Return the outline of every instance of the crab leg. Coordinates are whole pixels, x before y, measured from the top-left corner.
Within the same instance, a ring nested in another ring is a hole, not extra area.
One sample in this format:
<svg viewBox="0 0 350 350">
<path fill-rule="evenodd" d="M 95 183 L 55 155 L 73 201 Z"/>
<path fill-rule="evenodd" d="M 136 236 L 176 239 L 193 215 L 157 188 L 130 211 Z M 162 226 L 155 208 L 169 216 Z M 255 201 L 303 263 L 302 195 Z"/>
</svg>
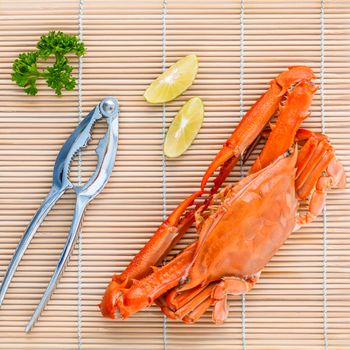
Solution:
<svg viewBox="0 0 350 350">
<path fill-rule="evenodd" d="M 212 317 L 214 323 L 219 324 L 223 323 L 227 318 L 228 314 L 227 295 L 241 295 L 246 293 L 250 291 L 255 285 L 260 275 L 260 273 L 256 276 L 250 278 L 246 280 L 235 277 L 224 278 L 220 283 L 216 285 L 214 291 L 213 289 L 212 297 L 216 300 L 214 308 Z"/>
<path fill-rule="evenodd" d="M 288 150 L 294 142 L 296 133 L 302 123 L 309 115 L 309 108 L 311 104 L 313 96 L 317 89 L 309 81 L 301 80 L 288 95 L 285 105 L 280 108 L 280 112 L 276 124 L 272 130 L 265 146 L 253 165 L 251 169 L 251 173 L 257 172 L 271 163 L 279 156 Z"/>
<path fill-rule="evenodd" d="M 192 323 L 198 320 L 203 313 L 211 306 L 214 304 L 215 300 L 212 296 L 212 293 L 216 283 L 212 283 L 209 285 L 204 287 L 200 286 L 184 292 L 178 293 L 175 288 L 168 292 L 165 297 L 163 296 L 157 304 L 161 307 L 163 313 L 169 317 L 173 319 L 182 319 L 186 323 Z"/>
<path fill-rule="evenodd" d="M 298 169 L 296 175 L 296 188 L 299 199 L 306 199 L 310 193 L 317 180 L 321 175 L 323 171 L 327 168 L 328 164 L 334 156 L 334 150 L 326 140 L 322 140 L 321 142 L 312 142 L 316 140 L 311 140 L 306 143 L 302 151 L 306 149 L 305 156 L 303 151 L 302 157 L 298 158 Z"/>
<path fill-rule="evenodd" d="M 309 209 L 306 213 L 297 215 L 297 226 L 304 225 L 310 223 L 322 212 L 326 197 L 326 193 L 329 188 L 344 188 L 346 184 L 346 178 L 344 169 L 340 162 L 335 157 L 334 150 L 329 141 L 326 135 L 301 128 L 295 132 L 295 141 L 304 145 L 298 154 L 296 180 L 296 190 L 299 200 L 304 200 L 311 194 L 309 202 Z M 270 142 L 270 149 L 273 153 L 273 147 L 279 147 L 278 138 L 275 130 L 280 128 L 279 124 L 280 118 L 271 131 L 264 131 L 263 136 L 268 138 L 267 145 L 271 138 L 274 142 Z M 290 130 L 285 128 L 283 132 L 289 136 Z M 321 176 L 323 172 L 327 172 L 325 176 Z M 271 147 L 271 144 L 276 145 Z"/>
<path fill-rule="evenodd" d="M 204 301 L 197 306 L 190 312 L 186 315 L 182 319 L 184 323 L 189 324 L 196 322 L 207 310 L 207 309 L 213 305 L 215 301 L 213 298 L 209 297 L 207 297 Z"/>
<path fill-rule="evenodd" d="M 176 288 L 173 289 L 168 292 L 165 296 L 166 305 L 173 311 L 175 311 L 182 307 L 182 306 L 186 304 L 197 295 L 205 288 L 201 287 L 200 285 L 190 290 L 189 290 L 179 293 Z"/>
<path fill-rule="evenodd" d="M 270 87 L 249 110 L 245 115 L 235 130 L 225 143 L 223 147 L 212 162 L 203 177 L 200 188 L 204 189 L 210 176 L 221 166 L 220 172 L 211 191 L 214 193 L 222 182 L 222 179 L 234 165 L 249 145 L 253 143 L 277 110 L 285 94 L 292 85 L 302 80 L 310 81 L 315 78 L 314 74 L 310 68 L 303 66 L 298 66 L 294 67 L 290 67 L 289 70 L 282 73 L 275 79 L 270 82 Z"/>
<path fill-rule="evenodd" d="M 155 300 L 155 304 L 157 304 L 165 316 L 169 317 L 168 318 L 176 320 L 177 318 L 174 311 L 171 310 L 168 306 L 165 299 L 166 292 L 165 294 L 161 296 L 157 299 Z"/>
<path fill-rule="evenodd" d="M 329 141 L 329 138 L 325 135 L 321 133 L 314 132 L 310 130 L 302 128 L 299 128 L 297 132 L 294 140 L 300 144 L 302 144 L 311 139 L 315 139 L 320 141 L 325 139 Z"/>
<path fill-rule="evenodd" d="M 228 277 L 216 282 L 211 283 L 207 286 L 198 286 L 190 290 L 179 292 L 175 289 L 168 292 L 162 306 L 162 311 L 167 315 L 174 319 L 181 319 L 186 323 L 191 323 L 196 321 L 210 306 L 214 305 L 213 316 L 213 322 L 218 324 L 224 322 L 228 314 L 227 295 L 240 295 L 246 293 L 252 289 L 258 280 L 260 273 L 255 276 L 248 279 L 243 279 L 235 277 Z"/>
<path fill-rule="evenodd" d="M 309 208 L 307 213 L 297 215 L 297 225 L 303 225 L 312 222 L 322 211 L 326 197 L 326 193 L 329 188 L 344 188 L 346 184 L 346 179 L 345 172 L 342 165 L 335 157 L 334 150 L 326 138 L 320 139 L 310 138 L 303 147 L 300 153 L 297 164 L 296 185 L 296 192 L 300 200 L 305 199 L 312 193 L 309 202 Z M 322 175 L 325 170 L 326 175 Z M 315 186 L 314 192 L 312 191 Z"/>
<path fill-rule="evenodd" d="M 174 314 L 178 317 L 176 318 L 182 319 L 187 315 L 199 305 L 203 303 L 206 299 L 210 298 L 212 293 L 215 286 L 215 284 L 209 284 L 209 285 L 201 290 L 200 293 L 197 293 L 186 303 L 178 308 Z"/>
</svg>

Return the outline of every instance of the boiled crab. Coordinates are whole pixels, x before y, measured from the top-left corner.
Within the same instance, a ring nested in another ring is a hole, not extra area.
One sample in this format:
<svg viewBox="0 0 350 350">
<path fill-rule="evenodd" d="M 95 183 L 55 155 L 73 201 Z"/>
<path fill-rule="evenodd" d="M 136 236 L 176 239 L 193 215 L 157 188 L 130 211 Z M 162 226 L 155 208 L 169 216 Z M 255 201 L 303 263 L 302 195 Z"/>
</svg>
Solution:
<svg viewBox="0 0 350 350">
<path fill-rule="evenodd" d="M 219 324 L 225 320 L 228 312 L 227 294 L 237 295 L 248 292 L 256 283 L 263 268 L 282 245 L 293 230 L 312 221 L 322 211 L 327 189 L 333 187 L 344 188 L 346 180 L 343 167 L 335 157 L 334 150 L 326 136 L 299 128 L 307 116 L 316 89 L 311 81 L 314 77 L 310 68 L 301 66 L 292 67 L 273 80 L 267 92 L 252 106 L 211 164 L 203 178 L 200 190 L 184 200 L 162 224 L 147 244 L 135 257 L 123 273 L 113 277 L 104 294 L 100 307 L 103 315 L 114 319 L 117 311 L 123 319 L 156 302 L 167 316 L 189 323 L 196 321 L 210 306 L 214 306 L 213 321 Z M 259 135 L 267 137 L 266 145 L 250 170 L 250 174 L 235 185 L 229 185 L 217 194 L 219 188 L 241 156 L 252 148 Z M 156 267 L 189 228 L 195 220 L 199 238 L 164 266 Z M 309 209 L 304 213 L 298 213 L 299 202 L 309 197 Z M 278 109 L 279 113 L 276 124 L 269 131 L 263 130 Z M 219 167 L 219 172 L 209 193 L 205 189 L 208 180 Z M 197 199 L 205 194 L 204 202 L 190 207 Z"/>
</svg>

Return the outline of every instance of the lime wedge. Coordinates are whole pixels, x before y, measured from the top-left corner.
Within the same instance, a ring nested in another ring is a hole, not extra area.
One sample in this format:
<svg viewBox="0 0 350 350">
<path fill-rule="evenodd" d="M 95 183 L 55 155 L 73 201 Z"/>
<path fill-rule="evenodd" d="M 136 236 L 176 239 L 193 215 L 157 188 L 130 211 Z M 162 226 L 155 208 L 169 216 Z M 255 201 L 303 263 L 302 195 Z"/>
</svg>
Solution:
<svg viewBox="0 0 350 350">
<path fill-rule="evenodd" d="M 194 80 L 198 69 L 198 60 L 196 55 L 192 54 L 182 58 L 170 67 L 164 72 L 154 81 L 150 85 L 145 91 L 144 96 L 147 101 L 151 103 L 163 103 L 171 101 L 177 97 L 190 87 Z"/>
<path fill-rule="evenodd" d="M 186 150 L 192 143 L 199 131 L 203 121 L 204 107 L 201 98 L 197 97 L 193 97 L 184 104 L 172 122 L 167 133 L 164 144 L 164 154 L 169 158 L 177 157 L 184 153 Z"/>
</svg>

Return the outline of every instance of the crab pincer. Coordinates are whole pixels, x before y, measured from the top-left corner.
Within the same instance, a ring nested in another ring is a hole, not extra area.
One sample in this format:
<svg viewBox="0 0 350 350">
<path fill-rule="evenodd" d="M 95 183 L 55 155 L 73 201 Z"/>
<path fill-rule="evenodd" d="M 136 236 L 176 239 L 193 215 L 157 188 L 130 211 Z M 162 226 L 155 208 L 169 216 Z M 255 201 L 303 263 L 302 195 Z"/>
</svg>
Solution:
<svg viewBox="0 0 350 350">
<path fill-rule="evenodd" d="M 244 116 L 238 126 L 224 144 L 222 148 L 211 163 L 208 168 L 202 179 L 201 188 L 204 189 L 211 175 L 220 167 L 220 171 L 214 182 L 212 193 L 215 193 L 244 152 L 250 146 L 263 130 L 278 109 L 282 100 L 289 89 L 302 80 L 306 82 L 315 79 L 314 73 L 309 67 L 303 66 L 295 66 L 289 68 L 289 70 L 282 73 L 270 82 L 270 87 L 253 105 Z"/>
<path fill-rule="evenodd" d="M 124 271 L 119 275 L 114 275 L 106 290 L 102 301 L 99 305 L 102 315 L 106 317 L 114 318 L 116 309 L 115 301 L 128 287 L 151 274 L 154 270 L 156 265 L 164 258 L 174 245 L 178 242 L 194 221 L 195 210 L 188 210 L 195 200 L 205 192 L 200 190 L 186 198 L 169 216 L 159 227 L 155 233 L 137 255 L 133 259 Z"/>
</svg>

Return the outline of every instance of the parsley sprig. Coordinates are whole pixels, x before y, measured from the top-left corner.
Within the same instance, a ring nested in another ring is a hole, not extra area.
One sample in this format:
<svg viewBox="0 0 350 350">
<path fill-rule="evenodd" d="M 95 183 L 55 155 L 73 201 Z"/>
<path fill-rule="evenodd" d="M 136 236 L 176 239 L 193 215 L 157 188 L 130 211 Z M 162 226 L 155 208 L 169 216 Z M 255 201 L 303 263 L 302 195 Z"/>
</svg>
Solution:
<svg viewBox="0 0 350 350">
<path fill-rule="evenodd" d="M 83 43 L 75 36 L 66 34 L 60 31 L 52 31 L 45 35 L 41 36 L 40 40 L 37 44 L 37 51 L 29 52 L 20 54 L 13 64 L 12 80 L 16 82 L 21 87 L 23 87 L 25 92 L 29 95 L 35 96 L 38 92 L 37 85 L 37 81 L 40 77 L 45 79 L 49 87 L 55 90 L 56 95 L 61 95 L 63 89 L 72 90 L 76 87 L 76 80 L 72 75 L 73 68 L 70 64 L 66 55 L 70 54 L 74 54 L 79 57 L 85 55 L 85 48 Z M 38 68 L 38 63 L 44 62 L 52 55 L 55 59 L 54 65 L 42 69 Z"/>
</svg>

